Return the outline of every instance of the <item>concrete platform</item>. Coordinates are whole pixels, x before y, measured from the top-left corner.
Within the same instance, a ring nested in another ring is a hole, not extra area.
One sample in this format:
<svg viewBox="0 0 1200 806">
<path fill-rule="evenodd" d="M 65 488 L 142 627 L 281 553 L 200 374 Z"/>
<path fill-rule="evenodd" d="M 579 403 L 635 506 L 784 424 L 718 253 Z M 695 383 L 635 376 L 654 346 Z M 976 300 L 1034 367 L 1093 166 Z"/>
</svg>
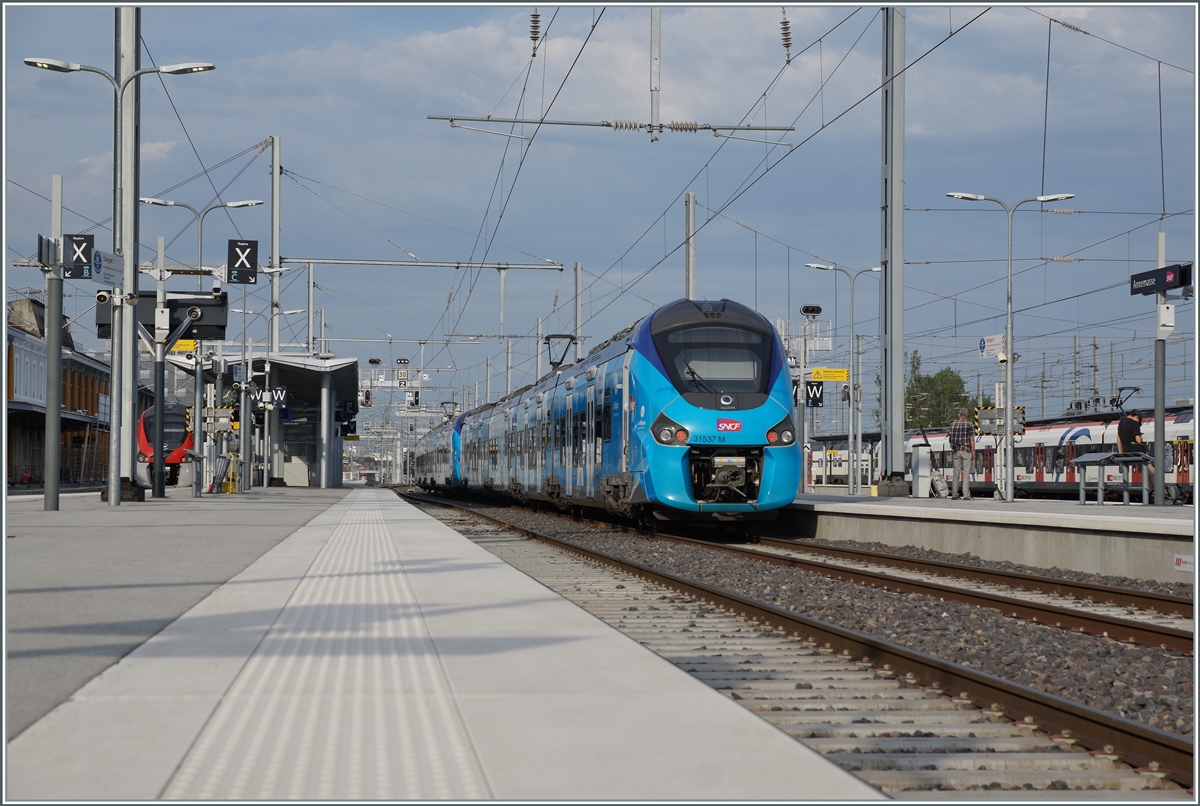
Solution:
<svg viewBox="0 0 1200 806">
<path fill-rule="evenodd" d="M 876 790 L 385 490 L 353 488 L 10 741 L 7 766 L 8 800 L 263 799 L 587 799 L 786 800 L 885 799 Z M 139 513 L 170 519 L 170 507 Z"/>
<path fill-rule="evenodd" d="M 985 559 L 1010 561 L 1038 567 L 1056 567 L 1093 573 L 1174 582 L 1193 581 L 1196 510 L 1193 506 L 1154 506 L 1088 503 L 1042 499 L 1018 499 L 1012 503 L 986 498 L 964 501 L 809 493 L 798 496 L 782 517 L 785 523 L 798 536 L 822 539 L 878 542 L 890 545 L 914 545 L 955 554 L 970 553 Z M 1176 556 L 1191 560 L 1179 567 Z"/>
</svg>

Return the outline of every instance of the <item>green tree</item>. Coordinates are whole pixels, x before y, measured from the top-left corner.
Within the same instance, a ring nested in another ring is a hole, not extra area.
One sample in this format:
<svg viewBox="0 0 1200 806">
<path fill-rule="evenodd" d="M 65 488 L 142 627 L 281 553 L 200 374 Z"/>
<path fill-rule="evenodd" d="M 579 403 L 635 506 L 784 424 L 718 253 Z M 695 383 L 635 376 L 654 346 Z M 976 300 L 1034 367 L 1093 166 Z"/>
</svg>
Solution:
<svg viewBox="0 0 1200 806">
<path fill-rule="evenodd" d="M 975 395 L 967 396 L 965 383 L 959 372 L 946 366 L 934 375 L 926 375 L 921 372 L 921 358 L 918 351 L 905 351 L 906 363 L 905 382 L 905 393 L 906 429 L 945 427 L 958 418 L 959 407 L 967 407 L 972 418 L 976 407 L 993 405 L 990 396 L 984 395 L 982 404 Z M 876 427 L 880 427 L 881 398 L 877 397 L 875 416 Z M 881 377 L 876 374 L 876 385 L 882 387 Z"/>
<path fill-rule="evenodd" d="M 921 373 L 921 357 L 915 349 L 909 356 L 905 395 L 906 417 L 906 428 L 921 428 L 944 427 L 958 418 L 958 408 L 966 406 L 972 415 L 975 407 L 980 405 L 976 397 L 967 394 L 964 382 L 959 372 L 949 367 L 944 367 L 934 374 L 930 375 Z M 983 405 L 990 405 L 990 400 L 985 396 Z"/>
</svg>

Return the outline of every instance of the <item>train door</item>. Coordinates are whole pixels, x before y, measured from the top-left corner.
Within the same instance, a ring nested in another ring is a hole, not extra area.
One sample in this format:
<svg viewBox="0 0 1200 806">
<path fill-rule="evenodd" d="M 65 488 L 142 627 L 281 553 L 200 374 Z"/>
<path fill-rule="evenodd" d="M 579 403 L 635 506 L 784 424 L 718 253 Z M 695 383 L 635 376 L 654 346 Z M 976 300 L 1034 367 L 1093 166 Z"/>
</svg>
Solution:
<svg viewBox="0 0 1200 806">
<path fill-rule="evenodd" d="M 621 385 L 620 450 L 620 472 L 629 472 L 629 452 L 630 428 L 632 405 L 630 391 L 630 373 L 629 369 L 633 354 L 633 350 L 628 350 L 625 355 L 622 366 Z"/>
<path fill-rule="evenodd" d="M 990 446 L 983 449 L 983 460 L 984 482 L 994 482 L 995 457 L 996 451 L 995 447 Z"/>
<path fill-rule="evenodd" d="M 1044 443 L 1037 443 L 1034 448 L 1034 459 L 1035 481 L 1039 483 L 1044 482 L 1045 478 L 1046 462 L 1046 451 Z"/>
<path fill-rule="evenodd" d="M 542 397 L 540 394 L 536 403 L 535 416 L 535 426 L 534 431 L 536 442 L 535 452 L 536 458 L 535 485 L 538 493 L 544 493 L 544 482 L 546 463 L 547 437 L 548 433 L 546 425 L 545 410 Z"/>
<path fill-rule="evenodd" d="M 573 392 L 567 394 L 564 424 L 563 444 L 564 470 L 564 493 L 569 497 L 574 495 L 575 471 L 575 459 L 573 447 L 573 435 L 575 423 L 574 404 L 574 397 Z"/>
<path fill-rule="evenodd" d="M 594 497 L 595 455 L 594 444 L 595 422 L 595 384 L 589 384 L 586 390 L 586 412 L 584 424 L 585 431 L 583 445 L 585 472 L 585 496 L 590 499 Z"/>
<path fill-rule="evenodd" d="M 1191 483 L 1190 474 L 1192 443 L 1186 440 L 1177 440 L 1173 446 L 1175 479 L 1174 483 L 1181 485 L 1186 485 Z"/>
<path fill-rule="evenodd" d="M 1065 481 L 1069 483 L 1073 483 L 1077 481 L 1076 476 L 1076 466 L 1073 462 L 1077 455 L 1077 444 L 1073 442 L 1068 442 L 1063 448 L 1063 464 Z"/>
</svg>

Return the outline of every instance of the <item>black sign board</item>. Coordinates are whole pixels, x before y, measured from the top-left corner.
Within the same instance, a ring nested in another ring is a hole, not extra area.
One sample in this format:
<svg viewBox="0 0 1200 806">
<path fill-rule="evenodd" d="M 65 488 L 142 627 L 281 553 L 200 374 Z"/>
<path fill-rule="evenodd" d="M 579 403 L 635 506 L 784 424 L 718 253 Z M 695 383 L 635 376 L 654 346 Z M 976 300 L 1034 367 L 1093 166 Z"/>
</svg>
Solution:
<svg viewBox="0 0 1200 806">
<path fill-rule="evenodd" d="M 225 340 L 228 312 L 228 292 L 223 292 L 219 295 L 167 291 L 167 305 L 170 315 L 170 327 L 172 331 L 188 318 L 187 313 L 190 308 L 199 308 L 201 316 L 182 334 L 181 338 L 203 340 Z M 155 329 L 156 290 L 139 290 L 138 305 L 125 311 L 136 311 L 138 321 L 153 333 Z M 97 337 L 103 339 L 111 339 L 111 305 L 96 305 Z"/>
<path fill-rule="evenodd" d="M 823 407 L 823 403 L 824 381 L 805 381 L 805 404 L 807 408 Z"/>
<path fill-rule="evenodd" d="M 1133 275 L 1130 279 L 1130 287 L 1131 295 L 1146 295 L 1192 285 L 1192 263 L 1176 264 Z"/>
<path fill-rule="evenodd" d="M 74 235 L 64 235 L 63 245 L 64 249 L 64 279 L 92 279 L 92 264 L 95 236 L 91 234 L 76 234 Z"/>
<path fill-rule="evenodd" d="M 229 240 L 227 256 L 227 283 L 232 284 L 256 284 L 257 280 L 258 256 L 258 240 Z"/>
</svg>

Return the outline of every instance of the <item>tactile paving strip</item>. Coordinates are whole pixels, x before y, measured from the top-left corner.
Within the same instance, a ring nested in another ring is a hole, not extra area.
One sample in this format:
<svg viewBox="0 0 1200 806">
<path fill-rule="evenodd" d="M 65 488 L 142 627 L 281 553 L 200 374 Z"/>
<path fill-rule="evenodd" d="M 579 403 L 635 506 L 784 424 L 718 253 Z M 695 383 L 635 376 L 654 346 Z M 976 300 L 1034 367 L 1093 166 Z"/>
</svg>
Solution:
<svg viewBox="0 0 1200 806">
<path fill-rule="evenodd" d="M 219 705 L 164 792 L 162 797 L 195 800 L 238 799 L 477 799 L 492 797 L 424 622 L 420 607 L 403 574 L 393 573 L 403 565 L 384 523 L 378 499 L 389 491 L 367 490 L 351 494 L 346 514 Z"/>
</svg>

